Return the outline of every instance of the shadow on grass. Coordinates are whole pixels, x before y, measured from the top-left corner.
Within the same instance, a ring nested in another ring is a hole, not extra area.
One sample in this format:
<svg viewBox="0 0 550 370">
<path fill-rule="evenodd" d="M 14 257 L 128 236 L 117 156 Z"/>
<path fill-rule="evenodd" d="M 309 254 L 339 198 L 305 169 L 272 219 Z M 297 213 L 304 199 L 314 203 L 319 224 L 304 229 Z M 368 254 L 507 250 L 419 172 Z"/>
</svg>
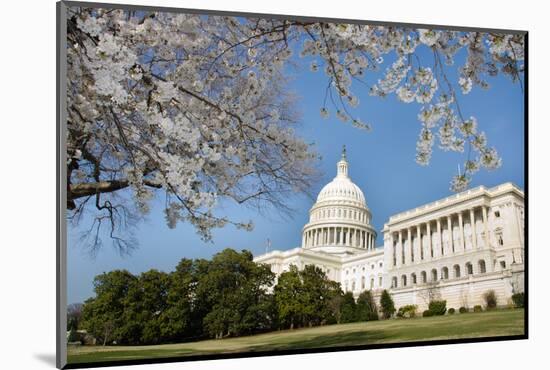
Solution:
<svg viewBox="0 0 550 370">
<path fill-rule="evenodd" d="M 327 334 L 320 335 L 312 338 L 284 343 L 274 343 L 251 347 L 250 351 L 254 352 L 265 351 L 289 350 L 306 349 L 311 349 L 329 347 L 339 347 L 354 346 L 370 344 L 382 341 L 391 341 L 393 337 L 396 341 L 398 339 L 398 335 L 392 335 L 381 330 L 370 330 L 368 331 L 358 331 L 345 333 Z"/>
<path fill-rule="evenodd" d="M 292 331 L 275 332 L 246 337 L 224 339 L 217 342 L 210 341 L 187 343 L 178 348 L 149 348 L 126 350 L 122 347 L 118 350 L 69 354 L 69 363 L 173 357 L 181 357 L 201 355 L 247 353 L 318 349 L 334 347 L 352 347 L 384 343 L 389 344 L 418 342 L 419 341 L 446 340 L 463 338 L 494 337 L 506 335 L 519 335 L 524 333 L 523 311 L 515 310 L 463 315 L 408 319 L 356 324 L 347 324 Z"/>
</svg>

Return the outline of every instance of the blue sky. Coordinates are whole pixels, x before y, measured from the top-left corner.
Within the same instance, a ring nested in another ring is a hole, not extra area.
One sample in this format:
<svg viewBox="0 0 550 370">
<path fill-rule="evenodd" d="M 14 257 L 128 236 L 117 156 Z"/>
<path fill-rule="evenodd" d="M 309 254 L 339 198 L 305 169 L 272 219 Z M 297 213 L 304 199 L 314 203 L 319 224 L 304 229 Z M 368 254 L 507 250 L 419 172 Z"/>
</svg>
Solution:
<svg viewBox="0 0 550 370">
<path fill-rule="evenodd" d="M 373 224 L 378 232 L 377 247 L 382 245 L 381 228 L 391 215 L 451 195 L 448 183 L 464 160 L 463 154 L 439 151 L 435 147 L 430 166 L 424 167 L 415 163 L 416 140 L 421 126 L 417 118 L 420 106 L 414 103 L 408 104 L 400 103 L 394 95 L 383 99 L 368 96 L 367 88 L 356 83 L 352 88 L 361 100 L 354 112 L 365 122 L 371 123 L 374 130 L 367 132 L 338 121 L 332 114 L 328 120 L 319 116 L 327 80 L 323 72 L 309 72 L 310 59 L 296 59 L 302 67 L 288 71 L 292 76 L 289 86 L 299 97 L 298 108 L 302 114 L 297 134 L 312 142 L 322 158 L 318 165 L 323 177 L 310 191 L 315 196 L 323 186 L 335 176 L 336 164 L 340 157 L 342 145 L 346 144 L 351 178 L 363 191 L 373 216 Z M 308 220 L 308 211 L 315 200 L 302 195 L 297 195 L 288 200 L 294 211 L 291 218 L 272 213 L 262 216 L 252 210 L 231 204 L 223 204 L 220 210 L 237 220 L 255 220 L 255 229 L 251 232 L 237 230 L 231 226 L 215 231 L 213 244 L 202 242 L 192 227 L 186 224 L 179 224 L 176 229 L 168 229 L 164 221 L 161 202 L 155 202 L 146 221 L 140 224 L 136 236 L 140 243 L 138 248 L 131 256 L 121 257 L 110 245 L 108 241 L 96 257 L 92 259 L 75 240 L 78 229 L 69 229 L 68 260 L 68 303 L 81 302 L 93 295 L 92 279 L 98 274 L 115 269 L 127 269 L 135 274 L 154 268 L 166 271 L 172 271 L 181 258 L 207 258 L 227 247 L 250 250 L 256 255 L 264 252 L 267 238 L 271 239 L 271 249 L 291 249 L 301 244 L 301 228 Z M 502 168 L 490 172 L 483 170 L 476 174 L 471 186 L 484 185 L 488 187 L 510 181 L 524 188 L 524 115 L 523 94 L 520 86 L 503 77 L 489 78 L 490 89 L 485 91 L 475 86 L 469 95 L 464 96 L 459 93 L 459 101 L 465 116 L 476 115 L 480 128 L 486 132 L 490 144 L 496 147 L 503 160 Z M 449 71 L 451 79 L 456 81 L 454 72 L 464 59 L 462 54 Z M 334 108 L 329 105 L 328 109 L 334 112 Z"/>
</svg>

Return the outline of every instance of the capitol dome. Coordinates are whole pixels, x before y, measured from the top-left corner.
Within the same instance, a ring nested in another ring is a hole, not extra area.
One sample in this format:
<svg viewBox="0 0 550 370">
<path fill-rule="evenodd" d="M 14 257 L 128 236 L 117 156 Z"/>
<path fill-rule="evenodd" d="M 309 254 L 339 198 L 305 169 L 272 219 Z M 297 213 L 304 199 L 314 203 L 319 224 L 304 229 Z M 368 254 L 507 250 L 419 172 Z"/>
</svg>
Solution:
<svg viewBox="0 0 550 370">
<path fill-rule="evenodd" d="M 318 250 L 333 254 L 352 254 L 374 250 L 375 246 L 376 233 L 371 224 L 371 214 L 362 191 L 350 178 L 348 172 L 349 165 L 346 156 L 346 151 L 344 146 L 341 159 L 337 164 L 337 175 L 332 181 L 323 187 L 318 196 L 316 202 L 310 210 L 310 219 L 303 229 L 302 248 Z"/>
<path fill-rule="evenodd" d="M 362 206 L 366 207 L 365 197 L 362 191 L 357 185 L 353 183 L 348 175 L 348 164 L 345 155 L 345 150 L 341 160 L 337 165 L 337 176 L 321 190 L 317 198 L 317 202 L 346 201 L 357 203 Z"/>
</svg>

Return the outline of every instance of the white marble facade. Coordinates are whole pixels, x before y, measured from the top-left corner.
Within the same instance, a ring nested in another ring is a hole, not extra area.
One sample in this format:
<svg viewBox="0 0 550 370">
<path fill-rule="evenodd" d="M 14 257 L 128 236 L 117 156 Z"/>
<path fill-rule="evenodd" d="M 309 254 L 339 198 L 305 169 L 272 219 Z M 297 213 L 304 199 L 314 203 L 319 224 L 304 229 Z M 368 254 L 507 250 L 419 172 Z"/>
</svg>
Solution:
<svg viewBox="0 0 550 370">
<path fill-rule="evenodd" d="M 363 290 L 371 290 L 377 295 L 383 289 L 389 289 L 398 308 L 406 304 L 417 304 L 422 310 L 433 297 L 447 299 L 447 307 L 470 307 L 483 303 L 482 294 L 488 290 L 496 290 L 499 305 L 507 305 L 513 292 L 523 292 L 524 263 L 524 192 L 515 185 L 507 183 L 488 189 L 482 186 L 391 216 L 383 229 L 384 247 L 375 247 L 376 231 L 371 224 L 372 216 L 361 189 L 351 181 L 348 172 L 348 163 L 344 151 L 338 164 L 336 177 L 322 189 L 310 212 L 310 219 L 303 229 L 301 247 L 285 251 L 273 251 L 256 257 L 255 262 L 268 264 L 278 276 L 293 264 L 300 268 L 311 263 L 323 269 L 330 279 L 340 282 L 343 290 L 352 292 L 357 297 Z"/>
</svg>

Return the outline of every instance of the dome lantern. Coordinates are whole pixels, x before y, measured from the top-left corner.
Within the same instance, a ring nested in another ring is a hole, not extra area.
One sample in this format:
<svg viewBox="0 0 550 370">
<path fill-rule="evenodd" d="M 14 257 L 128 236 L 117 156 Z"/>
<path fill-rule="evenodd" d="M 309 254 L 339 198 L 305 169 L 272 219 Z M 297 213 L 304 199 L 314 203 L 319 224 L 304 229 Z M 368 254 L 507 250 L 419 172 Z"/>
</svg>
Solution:
<svg viewBox="0 0 550 370">
<path fill-rule="evenodd" d="M 346 156 L 346 148 L 344 144 L 343 148 L 341 160 L 337 163 L 337 176 L 340 177 L 344 177 L 348 178 L 348 164 Z"/>
</svg>

